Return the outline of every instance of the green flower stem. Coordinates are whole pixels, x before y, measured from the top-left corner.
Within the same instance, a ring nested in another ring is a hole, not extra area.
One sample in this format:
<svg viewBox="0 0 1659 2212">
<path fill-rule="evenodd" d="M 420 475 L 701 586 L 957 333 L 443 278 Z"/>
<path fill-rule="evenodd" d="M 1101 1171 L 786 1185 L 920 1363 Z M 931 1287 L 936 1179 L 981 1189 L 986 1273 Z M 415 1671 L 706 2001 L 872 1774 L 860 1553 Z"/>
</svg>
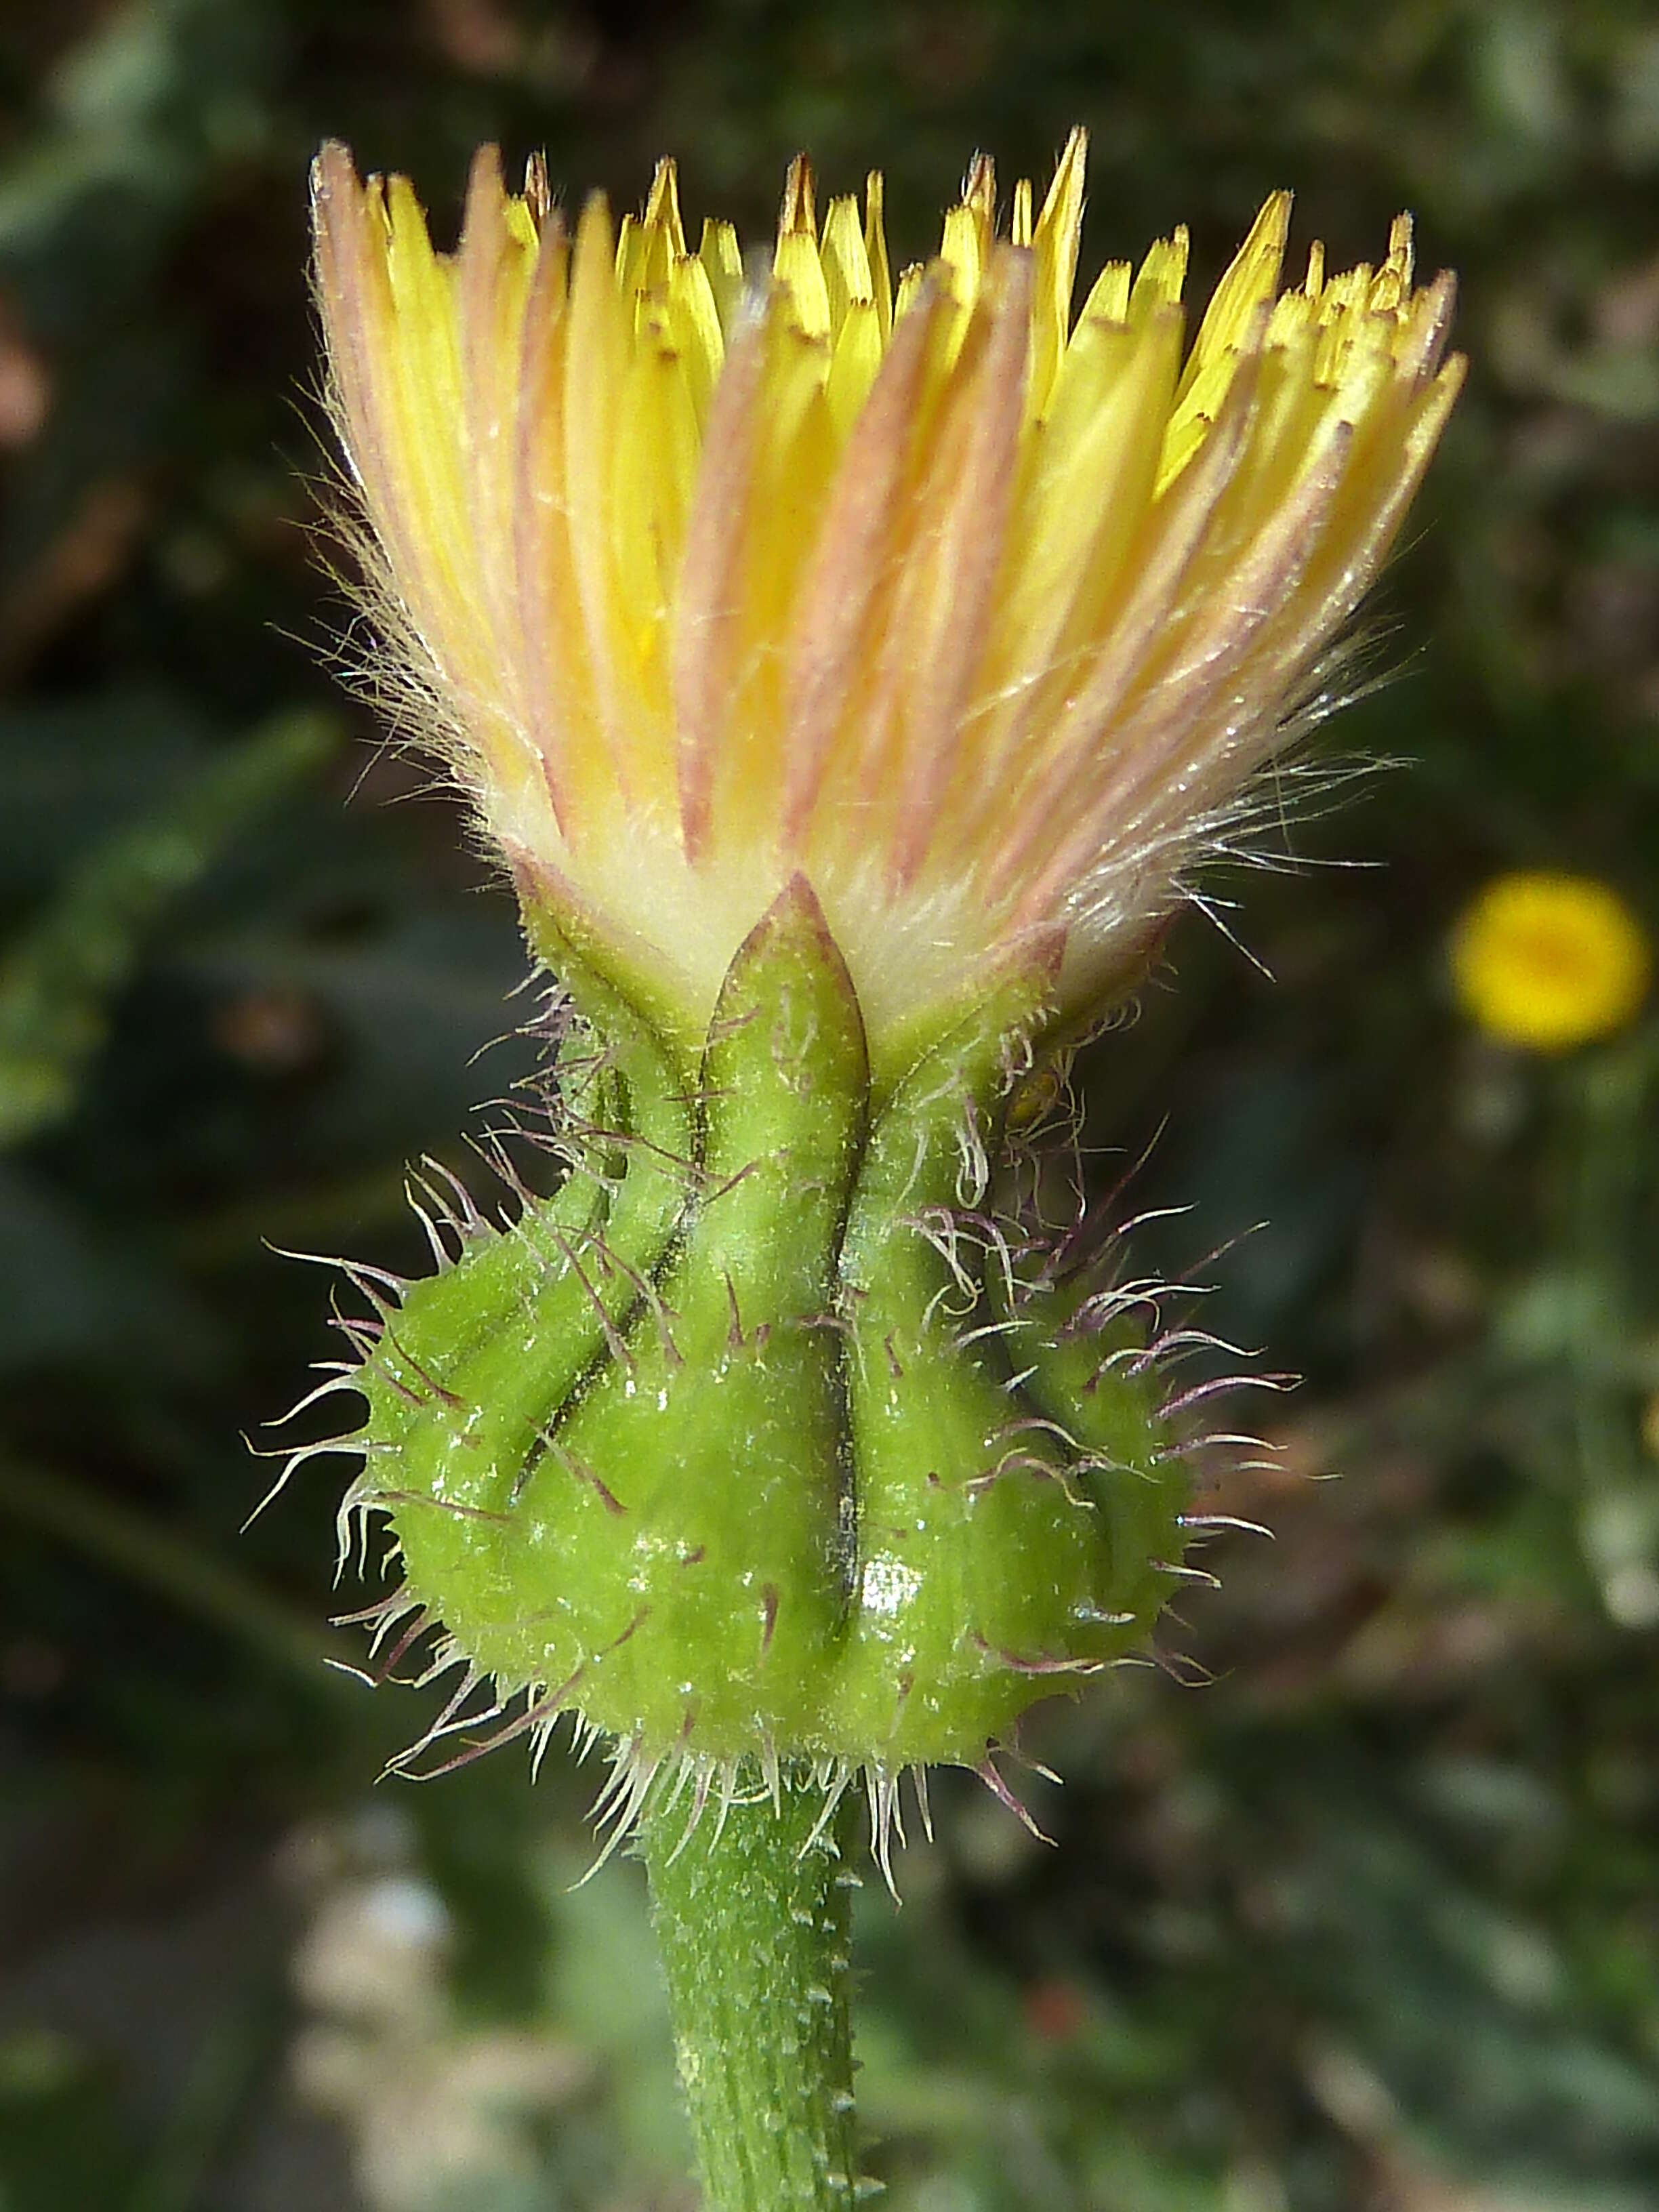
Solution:
<svg viewBox="0 0 1659 2212">
<path fill-rule="evenodd" d="M 814 1837 L 823 1811 L 823 1789 L 786 1770 L 779 1796 L 740 1796 L 722 1817 L 712 1804 L 687 1837 L 687 1802 L 647 1814 L 641 1833 L 674 2025 L 678 2069 L 702 2170 L 706 2212 L 846 2212 L 858 2196 L 854 2149 L 848 1905 L 856 1878 L 847 1871 L 833 1822 Z"/>
<path fill-rule="evenodd" d="M 843 2212 L 854 2202 L 846 1875 L 833 1833 L 817 1832 L 825 1795 L 865 1776 L 884 1869 L 902 1771 L 943 1761 L 975 1767 L 1000 1790 L 993 1756 L 1037 1698 L 1076 1687 L 1145 1637 L 1175 1574 L 1189 1477 L 1163 1424 L 1164 1378 L 1133 1324 L 1146 1292 L 1079 1261 L 1076 1233 L 1035 1235 L 1005 1212 L 996 1182 L 1008 1092 L 1043 1030 L 1050 978 L 1038 966 L 1000 980 L 891 1082 L 877 1082 L 851 974 L 809 884 L 799 876 L 783 889 L 732 958 L 698 1049 L 580 945 L 537 942 L 563 969 L 581 1020 L 563 1033 L 550 1125 L 570 1172 L 498 1229 L 469 1200 L 444 1217 L 444 1264 L 356 1327 L 364 1364 L 340 1379 L 368 1403 L 344 1525 L 388 1516 L 404 1577 L 376 1609 L 378 1640 L 397 1650 L 437 1623 L 444 1665 L 465 1665 L 459 1694 L 402 1767 L 450 1735 L 471 1693 L 489 1682 L 492 1719 L 521 1692 L 522 1711 L 459 1757 L 528 1731 L 541 1749 L 562 1709 L 613 1747 L 605 1818 L 641 1832 L 708 2212 Z"/>
</svg>

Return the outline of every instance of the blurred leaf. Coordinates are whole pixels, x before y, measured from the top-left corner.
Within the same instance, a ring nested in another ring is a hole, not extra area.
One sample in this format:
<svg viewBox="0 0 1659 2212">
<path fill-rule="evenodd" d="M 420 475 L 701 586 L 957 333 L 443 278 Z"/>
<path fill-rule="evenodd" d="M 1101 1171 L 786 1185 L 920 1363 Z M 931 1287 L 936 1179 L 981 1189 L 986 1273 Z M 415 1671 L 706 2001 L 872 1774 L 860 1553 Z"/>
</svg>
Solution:
<svg viewBox="0 0 1659 2212">
<path fill-rule="evenodd" d="M 65 2212 L 65 2208 L 120 2206 L 138 2171 L 137 2158 L 119 2115 L 107 2074 L 67 2039 L 44 2028 L 25 2028 L 0 2039 L 0 2204 L 6 2212 Z"/>
<path fill-rule="evenodd" d="M 71 1110 L 85 1067 L 106 1034 L 107 1006 L 140 958 L 149 933 L 247 823 L 262 817 L 317 767 L 336 741 L 332 726 L 322 717 L 294 714 L 253 735 L 204 772 L 174 805 L 121 833 L 76 865 L 67 883 L 0 964 L 0 1145 L 17 1143 Z"/>
</svg>

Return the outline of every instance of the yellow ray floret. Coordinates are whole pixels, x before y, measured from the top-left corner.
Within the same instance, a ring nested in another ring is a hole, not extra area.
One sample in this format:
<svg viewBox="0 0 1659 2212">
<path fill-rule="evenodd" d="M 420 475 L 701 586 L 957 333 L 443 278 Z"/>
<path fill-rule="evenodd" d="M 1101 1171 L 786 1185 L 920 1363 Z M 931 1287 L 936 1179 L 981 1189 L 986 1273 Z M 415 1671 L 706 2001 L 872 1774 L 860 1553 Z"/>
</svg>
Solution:
<svg viewBox="0 0 1659 2212">
<path fill-rule="evenodd" d="M 538 164 L 510 194 L 492 149 L 475 159 L 459 249 L 439 254 L 405 179 L 359 180 L 343 148 L 326 147 L 315 168 L 317 267 L 333 410 L 354 478 L 387 684 L 453 766 L 531 899 L 578 917 L 693 1032 L 735 947 L 793 871 L 810 875 L 858 981 L 877 1050 L 1036 945 L 1064 946 L 1066 989 L 1080 1006 L 1119 979 L 1300 700 L 1310 671 L 1375 575 L 1414 492 L 1462 378 L 1462 360 L 1443 361 L 1452 281 L 1413 289 L 1409 222 L 1396 222 L 1384 261 L 1327 278 L 1317 246 L 1300 288 L 1279 291 L 1290 201 L 1273 196 L 1186 343 L 1184 232 L 1103 271 L 1073 316 L 1085 142 L 1073 132 L 1040 210 L 1021 182 L 1002 238 L 991 162 L 976 159 L 932 264 L 890 276 L 879 176 L 819 214 L 807 161 L 791 166 L 769 275 L 714 221 L 690 246 L 671 162 L 620 230 L 595 196 L 570 232 Z"/>
</svg>

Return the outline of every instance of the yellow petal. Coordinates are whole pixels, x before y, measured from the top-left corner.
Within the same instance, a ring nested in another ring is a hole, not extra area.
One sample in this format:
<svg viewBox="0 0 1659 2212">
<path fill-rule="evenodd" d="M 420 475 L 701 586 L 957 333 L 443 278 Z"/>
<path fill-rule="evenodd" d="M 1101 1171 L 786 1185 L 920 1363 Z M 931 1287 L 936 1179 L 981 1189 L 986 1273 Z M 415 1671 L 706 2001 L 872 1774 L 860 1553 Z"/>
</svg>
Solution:
<svg viewBox="0 0 1659 2212">
<path fill-rule="evenodd" d="M 1059 161 L 1031 240 L 1036 263 L 1034 284 L 1030 380 L 1031 410 L 1042 414 L 1070 330 L 1071 305 L 1080 240 L 1088 142 L 1086 131 L 1079 126 L 1073 131 Z"/>
<path fill-rule="evenodd" d="M 570 247 L 538 163 L 513 195 L 488 149 L 474 162 L 459 251 L 436 253 L 406 181 L 359 183 L 342 149 L 325 148 L 314 173 L 319 291 L 329 347 L 331 399 L 369 531 L 367 591 L 393 692 L 412 702 L 520 872 L 627 954 L 637 984 L 694 1033 L 738 942 L 792 866 L 806 869 L 852 964 L 878 1059 L 916 1036 L 915 1002 L 944 1006 L 1018 945 L 1066 939 L 1066 974 L 1105 975 L 1169 903 L 1180 870 L 1227 812 L 1387 552 L 1458 389 L 1462 361 L 1440 365 L 1453 303 L 1449 278 L 1413 291 L 1410 223 L 1397 219 L 1382 259 L 1330 276 L 1316 246 L 1299 289 L 1277 297 L 1289 201 L 1270 199 L 1212 300 L 1183 365 L 1184 231 L 1100 272 L 1072 327 L 1085 148 L 1074 132 L 1036 218 L 1029 184 L 1014 188 L 1009 245 L 997 245 L 995 171 L 976 156 L 931 269 L 890 275 L 878 173 L 817 223 L 813 174 L 799 158 L 786 182 L 769 295 L 746 284 L 736 233 L 712 220 L 689 255 L 672 162 L 617 237 L 602 199 L 588 202 Z"/>
</svg>

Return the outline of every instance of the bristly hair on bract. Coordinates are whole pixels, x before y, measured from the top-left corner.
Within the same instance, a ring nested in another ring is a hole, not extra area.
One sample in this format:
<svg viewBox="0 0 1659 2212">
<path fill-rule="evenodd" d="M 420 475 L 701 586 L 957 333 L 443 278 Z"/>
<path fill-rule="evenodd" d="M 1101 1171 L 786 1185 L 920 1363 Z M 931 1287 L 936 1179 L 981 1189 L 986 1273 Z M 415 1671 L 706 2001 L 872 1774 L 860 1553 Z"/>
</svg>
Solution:
<svg viewBox="0 0 1659 2212">
<path fill-rule="evenodd" d="M 1003 1285 L 1002 1311 L 1068 1285 L 1068 1338 L 1100 1344 L 1100 1371 L 1152 1378 L 1168 1455 L 1182 1471 L 1179 1555 L 1147 1563 L 1168 1586 L 1216 1584 L 1191 1554 L 1224 1531 L 1268 1536 L 1267 1528 L 1202 1503 L 1217 1470 L 1274 1463 L 1268 1441 L 1208 1419 L 1218 1403 L 1250 1389 L 1282 1392 L 1294 1378 L 1260 1370 L 1253 1352 L 1196 1324 L 1215 1251 L 1176 1281 L 1133 1270 L 1128 1239 L 1169 1209 L 1134 1210 L 1133 1188 L 1152 1154 L 1150 1145 L 1100 1193 L 1082 1148 L 1082 1107 L 1068 1080 L 1069 1056 L 1039 1063 L 1017 1048 L 1009 1070 L 1013 1103 L 994 1158 L 969 1101 L 963 1102 L 956 1202 L 914 1216 L 911 1231 L 940 1255 L 960 1297 L 958 1335 L 963 1346 L 1007 1325 L 982 1320 L 977 1281 L 989 1269 Z M 387 1762 L 386 1774 L 429 1782 L 523 1738 L 535 1775 L 565 1720 L 571 1749 L 582 1763 L 598 1750 L 609 1768 L 591 1810 L 603 1840 L 590 1875 L 630 1836 L 648 1802 L 667 1816 L 684 1806 L 687 1838 L 706 1815 L 722 1821 L 732 1804 L 777 1795 L 791 1754 L 775 1742 L 738 1759 L 705 1756 L 687 1741 L 654 1753 L 584 1717 L 576 1680 L 501 1682 L 481 1667 L 423 1601 L 400 1586 L 333 1621 L 368 1636 L 365 1661 L 329 1662 L 367 1684 L 428 1688 L 451 1679 L 441 1707 L 417 1738 Z M 590 1132 L 559 1095 L 586 1039 L 566 992 L 547 981 L 535 1017 L 520 1033 L 541 1047 L 539 1066 L 489 1109 L 489 1125 L 470 1142 L 500 1194 L 485 1205 L 453 1169 L 428 1156 L 408 1175 L 407 1196 L 441 1276 L 490 1242 L 516 1234 L 542 1196 L 550 1158 L 562 1175 L 582 1174 Z M 364 1463 L 339 1509 L 336 1578 L 397 1572 L 401 1548 L 393 1530 L 376 1550 L 370 1523 L 409 1500 L 361 1427 L 258 1453 L 283 1462 L 254 1518 L 311 1459 L 343 1455 Z M 901 1789 L 908 1774 L 923 1833 L 933 1838 L 926 1765 L 814 1754 L 805 1777 L 823 1796 L 821 1833 L 854 1786 L 867 1798 L 871 1853 L 896 1896 L 892 1850 L 907 1841 Z M 317 1363 L 323 1377 L 272 1428 L 342 1393 L 358 1393 L 412 1282 L 380 1267 L 325 1254 L 283 1255 L 337 1270 L 366 1310 L 331 1314 L 350 1356 Z M 1042 1842 L 1048 1839 L 998 1762 L 1007 1758 L 1052 1784 L 1060 1778 L 1026 1752 L 1016 1727 L 972 1766 L 995 1799 Z M 1110 1666 L 1158 1665 L 1178 1681 L 1194 1678 L 1194 1664 L 1151 1638 L 1152 1619 L 1119 1618 L 1137 1638 Z M 1101 1668 L 1055 1666 L 1055 1694 Z M 1011 1420 L 1006 1466 L 1014 1464 L 1024 1420 Z"/>
</svg>

